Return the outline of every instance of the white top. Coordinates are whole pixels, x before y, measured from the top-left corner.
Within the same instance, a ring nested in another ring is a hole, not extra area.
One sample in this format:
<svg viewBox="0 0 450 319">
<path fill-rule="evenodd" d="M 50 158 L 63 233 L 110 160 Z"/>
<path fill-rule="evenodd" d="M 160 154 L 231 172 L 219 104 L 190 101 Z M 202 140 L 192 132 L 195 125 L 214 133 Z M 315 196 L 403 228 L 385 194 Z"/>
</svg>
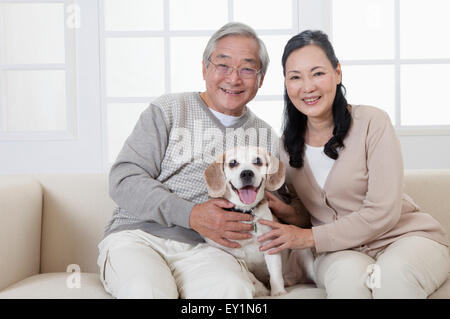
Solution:
<svg viewBox="0 0 450 319">
<path fill-rule="evenodd" d="M 315 178 L 320 187 L 323 188 L 327 178 L 331 169 L 334 164 L 335 160 L 327 156 L 324 152 L 324 147 L 315 147 L 305 144 L 306 148 L 305 153 L 307 159 L 310 167 Z"/>
<path fill-rule="evenodd" d="M 213 114 L 225 127 L 229 127 L 235 124 L 245 113 L 245 111 L 242 115 L 238 116 L 233 116 L 224 114 L 214 110 L 211 108 L 208 109 L 213 113 Z"/>
</svg>

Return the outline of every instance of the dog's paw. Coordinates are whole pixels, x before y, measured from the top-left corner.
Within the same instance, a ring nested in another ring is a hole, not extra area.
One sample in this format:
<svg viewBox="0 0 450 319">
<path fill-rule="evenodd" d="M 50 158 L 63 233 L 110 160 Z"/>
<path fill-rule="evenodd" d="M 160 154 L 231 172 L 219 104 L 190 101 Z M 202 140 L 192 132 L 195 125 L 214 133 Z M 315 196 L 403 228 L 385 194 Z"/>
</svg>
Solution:
<svg viewBox="0 0 450 319">
<path fill-rule="evenodd" d="M 284 289 L 279 290 L 281 289 L 277 289 L 271 290 L 271 296 L 281 296 L 287 294 L 286 290 L 283 288 Z"/>
<path fill-rule="evenodd" d="M 255 290 L 254 297 L 258 297 L 267 296 L 269 295 L 269 291 L 264 284 L 263 284 L 258 280 L 256 279 L 252 281 L 255 288 Z"/>
</svg>

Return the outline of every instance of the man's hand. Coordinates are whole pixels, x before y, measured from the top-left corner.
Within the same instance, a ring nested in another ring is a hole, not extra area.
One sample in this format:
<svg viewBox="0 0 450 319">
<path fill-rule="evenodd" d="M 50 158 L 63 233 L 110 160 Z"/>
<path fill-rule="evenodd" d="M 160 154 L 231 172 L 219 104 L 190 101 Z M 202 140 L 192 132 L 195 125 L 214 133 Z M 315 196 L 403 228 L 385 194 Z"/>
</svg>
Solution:
<svg viewBox="0 0 450 319">
<path fill-rule="evenodd" d="M 212 199 L 204 203 L 195 205 L 192 210 L 190 217 L 190 227 L 202 235 L 214 241 L 223 246 L 231 248 L 237 248 L 241 247 L 240 244 L 229 240 L 237 240 L 248 239 L 253 236 L 247 232 L 253 230 L 253 224 L 242 223 L 242 221 L 252 221 L 254 217 L 249 214 L 245 214 L 237 212 L 224 211 L 222 208 L 233 208 L 233 204 L 224 199 Z"/>
</svg>

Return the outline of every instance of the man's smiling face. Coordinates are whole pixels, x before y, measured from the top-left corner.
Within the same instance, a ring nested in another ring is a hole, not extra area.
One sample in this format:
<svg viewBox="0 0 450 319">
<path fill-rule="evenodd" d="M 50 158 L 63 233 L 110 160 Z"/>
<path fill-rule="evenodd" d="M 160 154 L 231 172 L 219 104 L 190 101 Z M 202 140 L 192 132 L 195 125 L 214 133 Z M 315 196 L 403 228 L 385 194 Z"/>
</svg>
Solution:
<svg viewBox="0 0 450 319">
<path fill-rule="evenodd" d="M 242 114 L 246 104 L 254 98 L 259 88 L 262 85 L 263 77 L 257 74 L 254 78 L 241 78 L 235 68 L 231 74 L 227 75 L 220 74 L 212 63 L 216 65 L 225 65 L 240 69 L 246 67 L 259 70 L 262 66 L 259 57 L 259 47 L 257 41 L 253 38 L 241 36 L 227 36 L 217 41 L 215 48 L 210 57 L 210 62 L 207 68 L 203 63 L 203 77 L 206 83 L 206 91 L 201 95 L 208 107 L 227 115 L 238 116 Z"/>
</svg>

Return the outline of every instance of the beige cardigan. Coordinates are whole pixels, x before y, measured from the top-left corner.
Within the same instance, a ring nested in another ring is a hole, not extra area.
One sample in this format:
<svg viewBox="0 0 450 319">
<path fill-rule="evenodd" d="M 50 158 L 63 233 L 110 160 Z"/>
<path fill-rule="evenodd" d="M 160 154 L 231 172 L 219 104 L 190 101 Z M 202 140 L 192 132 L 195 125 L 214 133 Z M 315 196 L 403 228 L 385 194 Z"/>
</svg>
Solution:
<svg viewBox="0 0 450 319">
<path fill-rule="evenodd" d="M 306 158 L 301 169 L 290 167 L 288 155 L 282 147 L 281 158 L 287 167 L 286 182 L 290 191 L 298 196 L 293 203 L 299 213 L 310 213 L 316 253 L 320 253 L 351 249 L 365 253 L 372 257 L 389 244 L 402 237 L 415 235 L 427 237 L 448 246 L 448 240 L 442 227 L 431 215 L 420 212 L 420 208 L 403 191 L 403 168 L 401 150 L 395 131 L 387 114 L 382 110 L 368 106 L 352 106 L 352 124 L 348 134 L 344 141 L 344 148 L 339 151 L 339 157 L 335 162 L 322 189 L 317 183 Z"/>
</svg>

